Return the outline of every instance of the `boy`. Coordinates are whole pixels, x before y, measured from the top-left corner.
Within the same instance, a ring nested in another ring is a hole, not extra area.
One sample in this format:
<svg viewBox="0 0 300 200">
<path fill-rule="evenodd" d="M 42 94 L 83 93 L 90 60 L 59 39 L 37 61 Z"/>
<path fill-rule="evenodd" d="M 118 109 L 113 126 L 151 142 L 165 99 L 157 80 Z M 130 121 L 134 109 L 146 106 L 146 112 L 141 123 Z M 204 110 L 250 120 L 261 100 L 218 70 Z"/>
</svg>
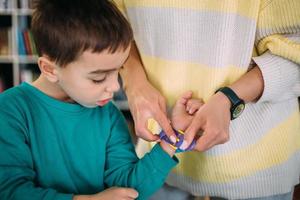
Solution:
<svg viewBox="0 0 300 200">
<path fill-rule="evenodd" d="M 32 29 L 40 56 L 37 62 L 42 74 L 32 84 L 24 83 L 1 94 L 0 103 L 0 199 L 30 200 L 41 199 L 49 200 L 82 199 L 145 199 L 161 187 L 168 173 L 178 162 L 174 155 L 174 149 L 163 141 L 158 144 L 145 156 L 140 161 L 136 155 L 127 128 L 125 121 L 120 112 L 110 101 L 114 94 L 119 88 L 118 79 L 118 71 L 128 57 L 132 35 L 130 27 L 126 20 L 110 1 L 91 0 L 87 3 L 79 0 L 70 1 L 64 0 L 40 0 L 36 5 L 32 20 Z"/>
</svg>

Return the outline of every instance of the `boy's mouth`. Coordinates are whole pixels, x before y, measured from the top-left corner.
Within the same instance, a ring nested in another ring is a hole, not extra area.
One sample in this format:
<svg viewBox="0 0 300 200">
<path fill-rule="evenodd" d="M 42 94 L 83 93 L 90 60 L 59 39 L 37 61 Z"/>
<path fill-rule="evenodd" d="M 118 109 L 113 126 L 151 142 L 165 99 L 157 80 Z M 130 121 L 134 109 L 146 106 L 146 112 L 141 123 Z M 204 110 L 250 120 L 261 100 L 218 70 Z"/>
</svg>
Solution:
<svg viewBox="0 0 300 200">
<path fill-rule="evenodd" d="M 110 100 L 111 102 L 111 98 L 103 100 L 97 102 L 96 104 L 99 106 L 103 106 L 109 102 Z"/>
</svg>

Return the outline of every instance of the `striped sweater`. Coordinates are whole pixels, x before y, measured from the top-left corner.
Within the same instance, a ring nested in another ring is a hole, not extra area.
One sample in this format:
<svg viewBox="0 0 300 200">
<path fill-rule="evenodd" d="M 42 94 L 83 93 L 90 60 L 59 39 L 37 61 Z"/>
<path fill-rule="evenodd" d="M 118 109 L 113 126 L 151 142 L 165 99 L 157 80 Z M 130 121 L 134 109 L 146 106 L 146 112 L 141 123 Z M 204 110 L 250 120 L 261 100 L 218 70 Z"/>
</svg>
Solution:
<svg viewBox="0 0 300 200">
<path fill-rule="evenodd" d="M 117 4 L 127 17 L 133 28 L 135 39 L 148 79 L 166 98 L 171 107 L 179 95 L 188 90 L 192 90 L 195 96 L 207 101 L 219 87 L 229 85 L 237 80 L 255 64 L 261 69 L 264 81 L 264 91 L 260 99 L 256 102 L 247 104 L 244 113 L 230 124 L 230 141 L 222 145 L 218 145 L 203 153 L 193 152 L 179 154 L 180 163 L 169 176 L 167 182 L 171 185 L 176 186 L 198 196 L 208 195 L 234 199 L 251 198 L 272 195 L 289 192 L 299 182 L 300 162 L 300 119 L 299 104 L 297 99 L 300 94 L 300 0 L 116 0 Z"/>
</svg>

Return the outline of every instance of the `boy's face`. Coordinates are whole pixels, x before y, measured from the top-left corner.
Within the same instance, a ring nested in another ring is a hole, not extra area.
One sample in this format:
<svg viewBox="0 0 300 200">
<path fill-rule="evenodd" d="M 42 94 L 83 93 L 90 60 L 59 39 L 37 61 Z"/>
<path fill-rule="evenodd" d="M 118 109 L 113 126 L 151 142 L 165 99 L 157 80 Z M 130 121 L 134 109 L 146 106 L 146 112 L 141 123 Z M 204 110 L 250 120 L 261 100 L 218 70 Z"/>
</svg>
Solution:
<svg viewBox="0 0 300 200">
<path fill-rule="evenodd" d="M 90 51 L 86 51 L 75 61 L 69 64 L 62 68 L 58 67 L 57 69 L 58 83 L 61 88 L 66 94 L 70 98 L 76 102 L 86 107 L 91 107 L 102 106 L 109 102 L 113 97 L 113 93 L 119 90 L 118 75 L 119 70 L 128 57 L 130 48 L 129 46 L 125 51 L 119 50 L 112 54 L 105 51 L 98 53 L 93 53 Z"/>
</svg>

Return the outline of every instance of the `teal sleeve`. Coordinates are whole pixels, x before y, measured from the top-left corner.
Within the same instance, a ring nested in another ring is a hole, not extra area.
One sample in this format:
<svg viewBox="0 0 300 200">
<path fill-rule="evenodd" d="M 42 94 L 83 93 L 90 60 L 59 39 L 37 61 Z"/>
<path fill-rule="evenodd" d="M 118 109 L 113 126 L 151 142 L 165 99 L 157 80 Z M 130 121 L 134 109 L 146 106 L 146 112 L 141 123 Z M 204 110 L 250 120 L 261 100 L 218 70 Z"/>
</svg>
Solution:
<svg viewBox="0 0 300 200">
<path fill-rule="evenodd" d="M 160 188 L 163 184 L 169 172 L 178 162 L 177 158 L 175 156 L 172 158 L 161 148 L 159 144 L 155 145 L 153 149 L 142 158 L 138 159 L 128 131 L 127 125 L 124 118 L 120 112 L 120 111 L 113 107 L 111 113 L 112 124 L 111 125 L 111 133 L 107 147 L 105 178 L 105 182 L 108 187 L 116 186 L 133 188 L 137 190 L 139 194 L 139 199 L 146 199 Z"/>
<path fill-rule="evenodd" d="M 49 188 L 41 188 L 36 184 L 35 179 L 36 174 L 34 170 L 33 161 L 31 156 L 30 145 L 26 136 L 27 128 L 24 123 L 26 119 L 21 119 L 21 114 L 15 114 L 17 115 L 10 114 L 5 111 L 0 109 L 0 180 L 0 199 L 11 200 L 72 200 L 72 194 L 63 194 Z"/>
</svg>

